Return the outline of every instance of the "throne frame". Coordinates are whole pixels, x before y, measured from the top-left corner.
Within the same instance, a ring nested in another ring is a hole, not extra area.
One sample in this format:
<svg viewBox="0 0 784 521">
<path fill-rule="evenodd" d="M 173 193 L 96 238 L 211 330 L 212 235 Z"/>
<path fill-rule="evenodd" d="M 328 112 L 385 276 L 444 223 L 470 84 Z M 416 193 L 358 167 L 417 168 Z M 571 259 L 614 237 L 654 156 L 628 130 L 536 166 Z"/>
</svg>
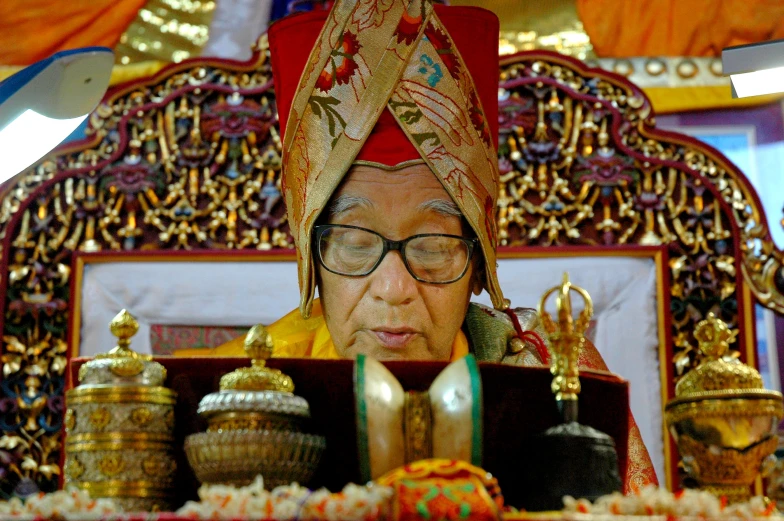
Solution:
<svg viewBox="0 0 784 521">
<path fill-rule="evenodd" d="M 18 476 L 49 491 L 57 486 L 63 410 L 62 395 L 67 363 L 71 260 L 77 251 L 268 250 L 292 248 L 280 191 L 280 145 L 265 35 L 261 36 L 248 63 L 198 58 L 169 66 L 152 77 L 112 89 L 90 117 L 86 140 L 62 147 L 0 188 L 0 309 L 3 375 L 0 384 L 0 448 L 19 461 Z M 755 364 L 754 300 L 780 313 L 784 308 L 783 253 L 774 246 L 758 196 L 744 175 L 717 151 L 689 137 L 656 129 L 654 112 L 641 90 L 620 76 L 552 52 L 530 51 L 502 58 L 500 76 L 501 111 L 499 233 L 502 248 L 534 246 L 582 250 L 666 245 L 669 251 L 670 326 L 673 349 L 665 373 L 667 398 L 673 397 L 675 381 L 700 361 L 692 334 L 696 323 L 713 310 L 738 333 L 732 349 L 745 361 Z M 676 475 L 665 476 L 670 487 Z"/>
</svg>

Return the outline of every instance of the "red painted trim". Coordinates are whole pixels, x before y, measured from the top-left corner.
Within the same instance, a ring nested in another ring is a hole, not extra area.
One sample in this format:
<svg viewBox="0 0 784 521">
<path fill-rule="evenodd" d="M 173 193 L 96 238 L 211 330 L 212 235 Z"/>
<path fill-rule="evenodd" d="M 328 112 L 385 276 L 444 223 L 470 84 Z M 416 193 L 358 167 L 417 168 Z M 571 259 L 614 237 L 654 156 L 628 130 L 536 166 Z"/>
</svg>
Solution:
<svg viewBox="0 0 784 521">
<path fill-rule="evenodd" d="M 79 317 L 74 312 L 73 306 L 76 301 L 78 289 L 74 276 L 79 270 L 79 261 L 85 264 L 98 263 L 125 262 L 144 262 L 148 259 L 155 259 L 159 262 L 180 262 L 184 261 L 197 262 L 248 262 L 252 261 L 263 262 L 296 262 L 296 251 L 291 249 L 255 250 L 245 250 L 206 249 L 197 251 L 171 250 L 148 250 L 81 252 L 75 252 L 71 259 L 71 277 L 69 281 L 68 320 L 66 328 L 68 350 L 65 358 L 70 362 L 73 351 L 73 330 Z M 66 390 L 74 383 L 66 380 Z"/>
<path fill-rule="evenodd" d="M 652 246 L 633 244 L 615 244 L 611 245 L 569 245 L 547 246 L 538 245 L 532 246 L 502 246 L 497 248 L 498 259 L 513 258 L 515 254 L 553 256 L 563 256 L 563 254 L 576 254 L 582 256 L 597 255 L 620 256 L 625 252 L 632 255 L 636 254 L 642 256 L 652 256 L 660 252 L 666 252 L 666 245 Z"/>
<path fill-rule="evenodd" d="M 248 250 L 207 249 L 195 250 L 172 250 L 160 249 L 155 250 L 106 251 L 92 252 L 75 252 L 72 258 L 72 269 L 75 265 L 76 259 L 81 259 L 87 264 L 94 262 L 112 262 L 104 260 L 116 258 L 118 262 L 135 258 L 142 259 L 146 258 L 163 257 L 171 258 L 171 263 L 184 260 L 207 261 L 211 258 L 219 257 L 228 259 L 232 261 L 246 259 L 270 257 L 285 257 L 290 256 L 292 261 L 296 261 L 296 251 L 292 249 Z"/>
</svg>

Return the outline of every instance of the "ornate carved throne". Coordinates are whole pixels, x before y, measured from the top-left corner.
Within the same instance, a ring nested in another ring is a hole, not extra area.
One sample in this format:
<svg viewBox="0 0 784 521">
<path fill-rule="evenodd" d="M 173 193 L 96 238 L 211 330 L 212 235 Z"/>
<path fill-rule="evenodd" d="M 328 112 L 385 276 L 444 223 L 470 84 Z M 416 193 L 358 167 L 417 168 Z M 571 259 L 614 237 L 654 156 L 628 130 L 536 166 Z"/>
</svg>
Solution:
<svg viewBox="0 0 784 521">
<path fill-rule="evenodd" d="M 197 59 L 170 66 L 152 78 L 113 89 L 91 117 L 86 140 L 62 148 L 2 187 L 0 213 L 1 324 L 3 370 L 0 399 L 0 471 L 11 478 L 4 481 L 14 487 L 22 477 L 48 491 L 57 486 L 64 387 L 75 286 L 71 262 L 79 253 L 113 251 L 119 256 L 175 250 L 213 254 L 220 252 L 271 251 L 288 255 L 291 246 L 279 184 L 280 142 L 265 40 L 262 36 L 249 63 Z M 734 347 L 739 356 L 754 364 L 755 342 L 752 305 L 755 300 L 777 311 L 784 309 L 782 253 L 773 246 L 758 197 L 745 177 L 720 153 L 688 137 L 657 130 L 650 104 L 640 90 L 621 77 L 551 52 L 529 52 L 503 58 L 500 74 L 501 120 L 500 159 L 502 182 L 498 213 L 503 258 L 531 251 L 540 256 L 656 255 L 665 270 L 658 318 L 664 326 L 659 355 L 663 401 L 672 396 L 675 381 L 698 362 L 692 334 L 695 324 L 713 310 L 737 332 Z M 674 448 L 667 439 L 663 448 L 668 459 L 667 484 L 675 480 Z"/>
</svg>

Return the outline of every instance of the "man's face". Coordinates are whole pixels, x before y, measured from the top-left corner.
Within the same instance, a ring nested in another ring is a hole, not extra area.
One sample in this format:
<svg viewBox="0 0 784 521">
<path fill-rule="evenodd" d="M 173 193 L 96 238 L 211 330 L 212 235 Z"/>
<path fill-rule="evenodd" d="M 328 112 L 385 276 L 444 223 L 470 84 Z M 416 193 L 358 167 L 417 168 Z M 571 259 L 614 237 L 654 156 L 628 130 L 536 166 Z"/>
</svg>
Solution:
<svg viewBox="0 0 784 521">
<path fill-rule="evenodd" d="M 472 265 L 460 280 L 450 284 L 430 284 L 417 281 L 408 271 L 398 251 L 389 251 L 372 274 L 362 277 L 348 277 L 331 273 L 319 264 L 319 290 L 326 322 L 336 349 L 342 358 L 354 358 L 358 354 L 366 354 L 379 359 L 449 360 L 453 343 L 464 320 L 474 280 Z M 352 169 L 333 196 L 328 209 L 328 223 L 355 226 L 371 230 L 391 240 L 402 240 L 417 234 L 436 234 L 463 235 L 462 222 L 458 209 L 438 180 L 425 164 L 391 172 L 367 166 L 357 166 Z"/>
</svg>

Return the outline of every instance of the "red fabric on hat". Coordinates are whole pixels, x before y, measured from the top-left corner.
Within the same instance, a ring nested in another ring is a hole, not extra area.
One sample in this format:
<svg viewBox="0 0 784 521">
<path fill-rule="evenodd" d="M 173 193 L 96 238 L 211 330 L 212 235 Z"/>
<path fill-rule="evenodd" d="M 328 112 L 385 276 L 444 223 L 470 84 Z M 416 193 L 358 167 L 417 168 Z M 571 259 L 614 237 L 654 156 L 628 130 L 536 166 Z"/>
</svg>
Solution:
<svg viewBox="0 0 784 521">
<path fill-rule="evenodd" d="M 498 135 L 498 45 L 499 23 L 495 14 L 484 9 L 473 7 L 454 7 L 435 5 L 435 11 L 449 33 L 472 77 L 495 143 Z M 273 24 L 268 33 L 280 128 L 283 135 L 293 99 L 305 65 L 329 13 L 322 11 L 290 15 Z M 400 127 L 390 111 L 386 110 L 382 113 L 356 160 L 370 161 L 391 166 L 422 157 Z"/>
</svg>

